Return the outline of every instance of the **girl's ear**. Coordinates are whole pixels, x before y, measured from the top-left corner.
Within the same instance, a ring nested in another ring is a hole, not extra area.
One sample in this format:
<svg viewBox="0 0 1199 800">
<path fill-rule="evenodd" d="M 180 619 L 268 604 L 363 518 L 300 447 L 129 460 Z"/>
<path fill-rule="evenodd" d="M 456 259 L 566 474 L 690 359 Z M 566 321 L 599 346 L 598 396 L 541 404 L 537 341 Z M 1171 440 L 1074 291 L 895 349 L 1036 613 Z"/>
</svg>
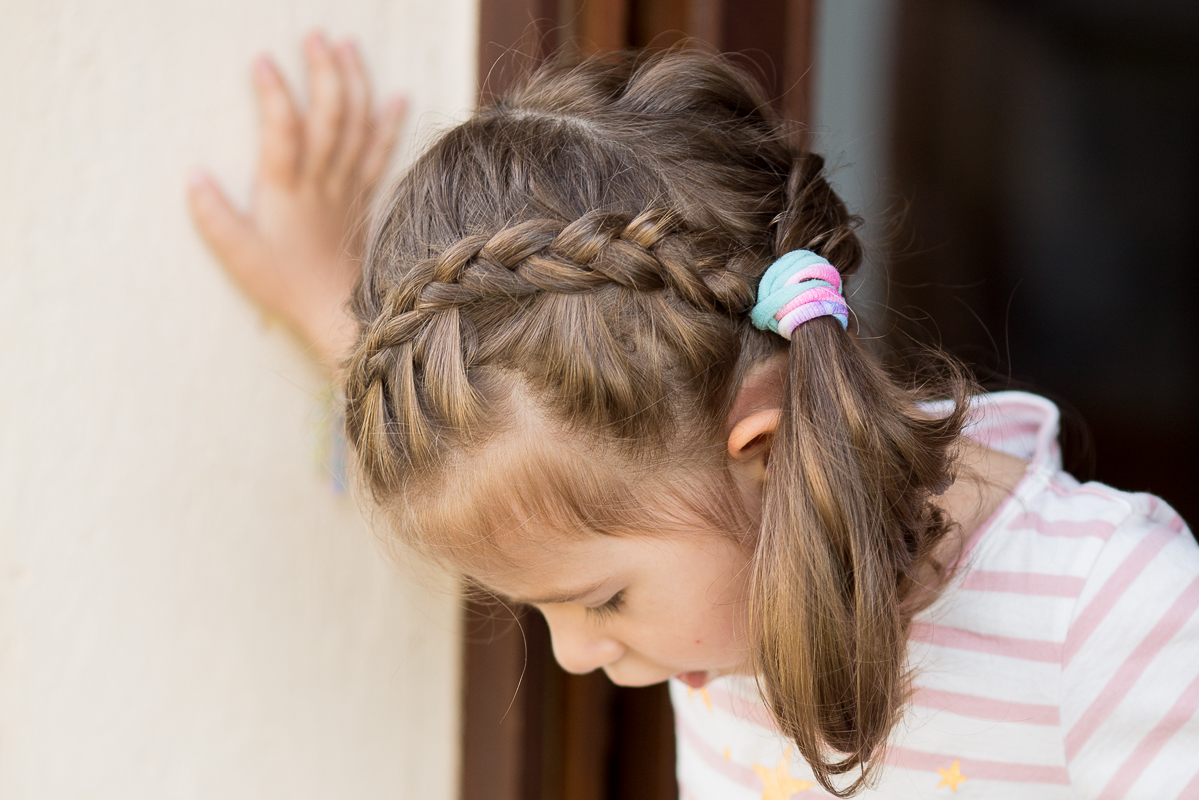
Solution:
<svg viewBox="0 0 1199 800">
<path fill-rule="evenodd" d="M 728 452 L 738 469 L 748 478 L 758 483 L 764 482 L 770 449 L 781 415 L 781 410 L 777 408 L 766 408 L 749 414 L 735 424 L 728 438 Z"/>
<path fill-rule="evenodd" d="M 731 427 L 727 445 L 733 467 L 739 478 L 759 487 L 764 483 L 767 462 L 774 435 L 780 422 L 787 378 L 788 353 L 782 351 L 752 368 L 743 380 L 735 398 L 729 420 Z"/>
</svg>

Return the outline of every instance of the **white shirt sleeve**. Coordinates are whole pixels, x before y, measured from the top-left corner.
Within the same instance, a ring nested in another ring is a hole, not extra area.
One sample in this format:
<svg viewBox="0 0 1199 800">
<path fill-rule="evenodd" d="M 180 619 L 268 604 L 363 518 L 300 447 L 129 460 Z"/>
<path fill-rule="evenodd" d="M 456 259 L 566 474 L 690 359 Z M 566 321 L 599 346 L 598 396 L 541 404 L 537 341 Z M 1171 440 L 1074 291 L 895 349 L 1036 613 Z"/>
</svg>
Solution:
<svg viewBox="0 0 1199 800">
<path fill-rule="evenodd" d="M 1080 798 L 1122 798 L 1152 800 L 1199 797 L 1199 548 L 1185 524 L 1169 506 L 1154 497 L 1133 495 L 1130 517 L 1114 531 L 1098 558 L 1075 607 L 1063 653 L 1061 717 L 1064 753 L 1073 784 Z"/>
</svg>

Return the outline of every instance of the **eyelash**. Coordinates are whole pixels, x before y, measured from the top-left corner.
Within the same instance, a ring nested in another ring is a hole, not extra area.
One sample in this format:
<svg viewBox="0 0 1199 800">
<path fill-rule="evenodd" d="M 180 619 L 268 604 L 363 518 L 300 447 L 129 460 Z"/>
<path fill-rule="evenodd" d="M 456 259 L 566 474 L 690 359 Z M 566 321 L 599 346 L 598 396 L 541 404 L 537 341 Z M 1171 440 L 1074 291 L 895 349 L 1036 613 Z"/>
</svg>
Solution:
<svg viewBox="0 0 1199 800">
<path fill-rule="evenodd" d="M 603 620 L 618 613 L 624 605 L 624 589 L 616 593 L 606 602 L 602 605 L 593 607 L 591 606 L 586 607 L 587 613 L 598 620 Z"/>
</svg>

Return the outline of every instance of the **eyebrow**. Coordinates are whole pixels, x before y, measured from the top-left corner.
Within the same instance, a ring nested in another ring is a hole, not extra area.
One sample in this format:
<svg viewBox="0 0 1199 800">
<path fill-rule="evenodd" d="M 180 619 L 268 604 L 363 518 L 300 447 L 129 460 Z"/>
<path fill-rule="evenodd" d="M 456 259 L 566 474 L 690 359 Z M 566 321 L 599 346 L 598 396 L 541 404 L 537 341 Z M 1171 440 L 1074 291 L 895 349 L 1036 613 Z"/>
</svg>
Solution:
<svg viewBox="0 0 1199 800">
<path fill-rule="evenodd" d="M 509 600 L 518 603 L 530 605 L 538 605 L 572 603 L 595 593 L 603 586 L 603 581 L 578 590 L 565 591 L 535 598 L 528 598 L 508 596 Z"/>
</svg>

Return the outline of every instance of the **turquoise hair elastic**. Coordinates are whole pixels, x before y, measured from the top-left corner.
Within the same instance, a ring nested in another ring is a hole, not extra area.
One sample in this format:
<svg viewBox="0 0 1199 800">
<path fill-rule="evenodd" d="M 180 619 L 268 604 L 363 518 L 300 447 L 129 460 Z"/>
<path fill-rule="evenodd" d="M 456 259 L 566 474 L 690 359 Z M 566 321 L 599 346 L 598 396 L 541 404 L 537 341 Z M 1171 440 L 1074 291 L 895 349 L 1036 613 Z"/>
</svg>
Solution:
<svg viewBox="0 0 1199 800">
<path fill-rule="evenodd" d="M 784 254 L 767 269 L 759 283 L 757 303 L 751 312 L 751 319 L 756 328 L 775 332 L 788 339 L 800 324 L 820 316 L 834 316 L 844 328 L 848 327 L 848 307 L 841 292 L 842 283 L 840 275 L 825 259 L 807 250 L 796 250 Z"/>
</svg>

